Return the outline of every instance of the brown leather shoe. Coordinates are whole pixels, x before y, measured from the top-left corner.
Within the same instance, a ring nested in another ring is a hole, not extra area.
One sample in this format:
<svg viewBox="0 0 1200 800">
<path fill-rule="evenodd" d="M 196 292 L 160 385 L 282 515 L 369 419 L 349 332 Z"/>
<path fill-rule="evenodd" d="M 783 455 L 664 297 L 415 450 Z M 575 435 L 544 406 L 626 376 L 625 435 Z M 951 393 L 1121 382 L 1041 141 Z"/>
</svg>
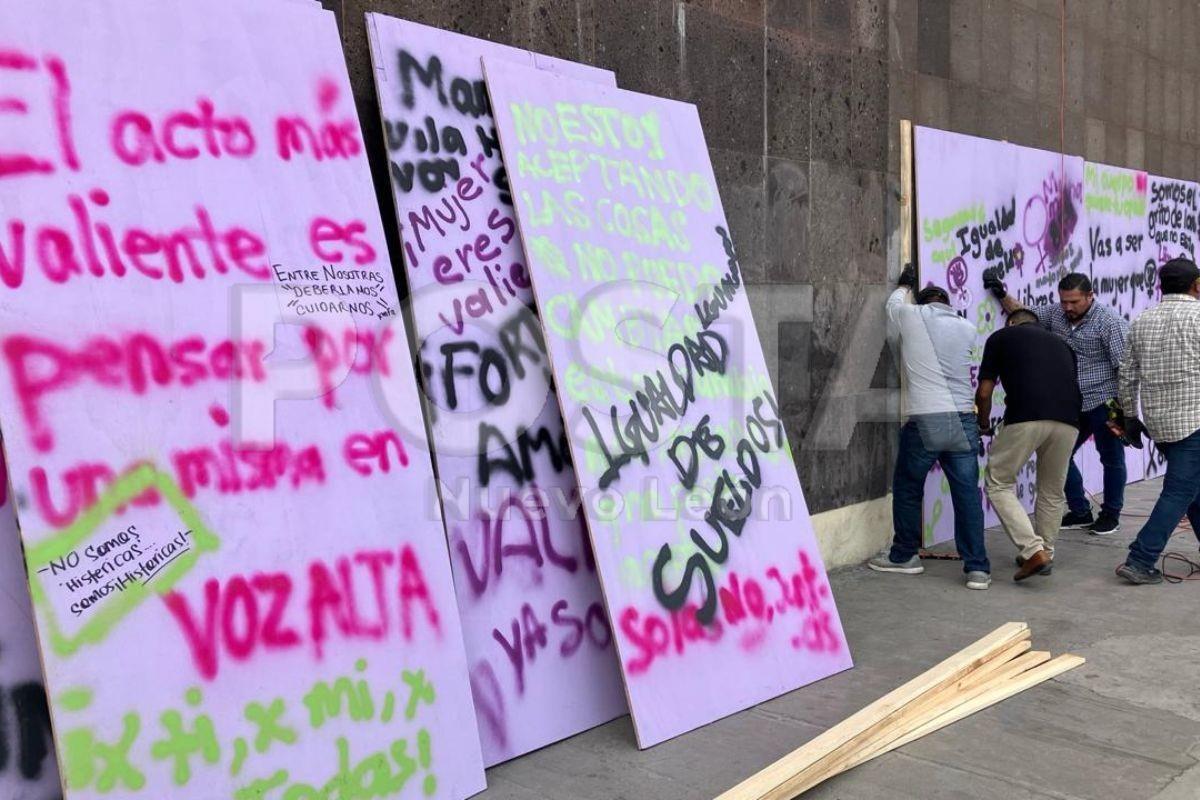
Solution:
<svg viewBox="0 0 1200 800">
<path fill-rule="evenodd" d="M 1020 582 L 1042 571 L 1043 568 L 1052 563 L 1052 560 L 1045 550 L 1040 550 L 1024 562 L 1014 575 L 1014 581 Z"/>
<path fill-rule="evenodd" d="M 1052 574 L 1054 563 L 1054 555 L 1048 551 L 1046 551 L 1050 558 L 1050 562 L 1039 572 L 1040 575 L 1047 576 Z M 1025 559 L 1019 555 L 1015 559 L 1016 566 L 1021 567 L 1025 563 Z"/>
</svg>

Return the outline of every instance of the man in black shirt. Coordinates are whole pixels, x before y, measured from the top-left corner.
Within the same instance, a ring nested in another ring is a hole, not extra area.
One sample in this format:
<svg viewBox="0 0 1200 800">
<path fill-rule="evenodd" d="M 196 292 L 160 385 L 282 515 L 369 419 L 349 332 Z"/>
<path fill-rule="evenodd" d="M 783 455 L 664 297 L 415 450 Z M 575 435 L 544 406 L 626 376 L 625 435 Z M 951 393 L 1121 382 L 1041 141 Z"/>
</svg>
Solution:
<svg viewBox="0 0 1200 800">
<path fill-rule="evenodd" d="M 993 391 L 998 380 L 1006 393 L 1004 423 L 993 440 L 985 476 L 986 492 L 1007 534 L 1020 550 L 1015 581 L 1021 581 L 1035 574 L 1049 574 L 1053 556 L 1054 541 L 1060 527 L 1065 499 L 1064 484 L 1078 432 L 1081 398 L 1074 353 L 1061 338 L 1040 326 L 1036 314 L 1022 308 L 1010 314 L 1007 327 L 988 337 L 980 369 L 976 400 L 980 430 L 989 429 Z M 1015 491 L 1018 474 L 1035 451 L 1037 455 L 1035 526 L 1031 522 Z"/>
</svg>

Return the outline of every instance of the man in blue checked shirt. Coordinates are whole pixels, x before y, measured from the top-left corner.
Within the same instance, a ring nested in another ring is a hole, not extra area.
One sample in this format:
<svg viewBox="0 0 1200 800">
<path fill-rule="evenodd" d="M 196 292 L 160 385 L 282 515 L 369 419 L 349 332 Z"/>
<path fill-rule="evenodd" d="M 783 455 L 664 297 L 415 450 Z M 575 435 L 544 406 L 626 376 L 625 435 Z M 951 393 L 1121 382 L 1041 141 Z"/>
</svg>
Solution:
<svg viewBox="0 0 1200 800">
<path fill-rule="evenodd" d="M 1103 502 L 1098 518 L 1094 518 L 1081 473 L 1072 458 L 1065 487 L 1068 509 L 1062 521 L 1063 528 L 1088 530 L 1095 535 L 1109 535 L 1119 530 L 1127 473 L 1123 443 L 1108 427 L 1109 401 L 1115 401 L 1118 395 L 1118 369 L 1124 355 L 1129 323 L 1108 305 L 1096 303 L 1090 278 L 1082 273 L 1068 273 L 1058 284 L 1060 303 L 1031 307 L 1043 326 L 1064 339 L 1076 355 L 1079 384 L 1083 399 L 1076 450 L 1092 436 L 1103 467 Z M 984 286 L 996 296 L 1007 314 L 1024 307 L 1011 296 L 993 269 L 984 272 Z"/>
</svg>

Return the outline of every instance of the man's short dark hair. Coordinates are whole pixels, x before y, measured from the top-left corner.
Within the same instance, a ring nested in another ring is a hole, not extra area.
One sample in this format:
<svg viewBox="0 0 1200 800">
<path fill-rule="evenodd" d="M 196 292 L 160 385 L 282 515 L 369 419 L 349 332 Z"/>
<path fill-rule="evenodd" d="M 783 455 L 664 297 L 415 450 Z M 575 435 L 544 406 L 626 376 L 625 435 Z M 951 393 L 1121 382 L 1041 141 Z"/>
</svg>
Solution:
<svg viewBox="0 0 1200 800">
<path fill-rule="evenodd" d="M 1187 294 L 1200 277 L 1200 269 L 1192 260 L 1182 257 L 1172 259 L 1162 266 L 1160 270 L 1160 286 L 1163 294 Z"/>
<path fill-rule="evenodd" d="M 931 285 L 921 290 L 916 297 L 916 304 L 923 305 L 933 303 L 940 303 L 949 305 L 950 299 L 947 291 L 940 287 Z"/>
<path fill-rule="evenodd" d="M 1038 317 L 1033 311 L 1023 308 L 1012 311 L 1009 315 L 1007 325 L 1009 326 L 1033 323 L 1035 324 L 1040 322 Z"/>
<path fill-rule="evenodd" d="M 1091 293 L 1093 290 L 1092 280 L 1085 274 L 1076 272 L 1072 272 L 1064 276 L 1060 281 L 1058 285 L 1058 289 L 1067 291 L 1076 290 L 1086 293 Z"/>
</svg>

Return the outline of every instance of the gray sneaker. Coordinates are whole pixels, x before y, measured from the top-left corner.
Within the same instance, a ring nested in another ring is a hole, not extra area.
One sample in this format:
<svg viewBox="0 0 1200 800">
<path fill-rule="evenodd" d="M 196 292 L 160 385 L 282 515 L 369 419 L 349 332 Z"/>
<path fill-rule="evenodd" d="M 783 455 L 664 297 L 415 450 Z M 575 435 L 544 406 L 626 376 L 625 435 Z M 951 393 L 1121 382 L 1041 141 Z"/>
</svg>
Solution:
<svg viewBox="0 0 1200 800">
<path fill-rule="evenodd" d="M 991 577 L 989 573 L 978 571 L 966 572 L 966 588 L 974 590 L 987 590 L 991 582 Z"/>
<path fill-rule="evenodd" d="M 1155 568 L 1146 569 L 1138 566 L 1125 563 L 1116 568 L 1116 574 L 1132 584 L 1139 585 L 1154 585 L 1163 583 L 1163 574 L 1159 569 Z"/>
<path fill-rule="evenodd" d="M 913 575 L 917 575 L 924 572 L 919 556 L 915 555 L 905 562 L 893 562 L 888 551 L 884 551 L 868 562 L 868 567 L 874 571 Z"/>
</svg>

